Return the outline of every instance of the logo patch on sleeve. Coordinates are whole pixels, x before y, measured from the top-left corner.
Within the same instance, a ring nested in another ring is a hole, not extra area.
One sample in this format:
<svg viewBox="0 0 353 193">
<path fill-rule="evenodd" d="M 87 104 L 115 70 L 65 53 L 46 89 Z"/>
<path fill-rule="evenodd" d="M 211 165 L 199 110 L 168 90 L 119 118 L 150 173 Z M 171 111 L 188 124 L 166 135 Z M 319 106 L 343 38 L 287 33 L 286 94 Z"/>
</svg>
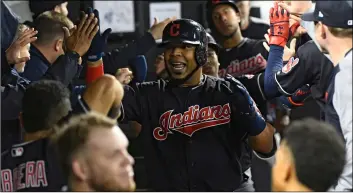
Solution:
<svg viewBox="0 0 353 193">
<path fill-rule="evenodd" d="M 299 63 L 299 58 L 295 58 L 294 60 L 294 57 L 291 57 L 286 65 L 282 68 L 282 72 L 285 73 L 291 72 L 290 71 L 291 69 Z"/>
</svg>

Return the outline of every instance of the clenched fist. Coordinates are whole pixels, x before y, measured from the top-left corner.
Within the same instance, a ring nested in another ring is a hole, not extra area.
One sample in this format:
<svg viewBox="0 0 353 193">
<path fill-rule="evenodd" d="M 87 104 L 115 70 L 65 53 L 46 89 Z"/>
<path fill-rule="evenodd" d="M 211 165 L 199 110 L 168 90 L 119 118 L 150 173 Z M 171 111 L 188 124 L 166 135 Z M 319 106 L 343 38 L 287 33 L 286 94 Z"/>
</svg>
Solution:
<svg viewBox="0 0 353 193">
<path fill-rule="evenodd" d="M 121 68 L 119 69 L 118 69 L 116 74 L 115 76 L 117 79 L 121 84 L 126 85 L 130 83 L 133 78 L 133 72 L 128 68 Z"/>
</svg>

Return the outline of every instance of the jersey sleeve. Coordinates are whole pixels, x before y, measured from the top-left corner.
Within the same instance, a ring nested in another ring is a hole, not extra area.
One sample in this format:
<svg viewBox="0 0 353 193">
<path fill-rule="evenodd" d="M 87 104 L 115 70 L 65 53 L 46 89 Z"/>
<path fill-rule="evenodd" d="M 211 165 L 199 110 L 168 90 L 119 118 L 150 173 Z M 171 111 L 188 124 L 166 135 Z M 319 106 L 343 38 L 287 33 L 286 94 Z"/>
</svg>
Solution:
<svg viewBox="0 0 353 193">
<path fill-rule="evenodd" d="M 283 67 L 282 69 L 275 74 L 275 80 L 277 84 L 279 91 L 280 92 L 285 95 L 292 95 L 297 89 L 306 84 L 310 83 L 314 80 L 315 76 L 314 72 L 316 71 L 312 68 L 320 68 L 320 62 L 315 62 L 315 58 L 319 53 L 313 51 L 311 47 L 314 46 L 309 42 L 299 48 L 295 56 L 290 59 Z"/>
<path fill-rule="evenodd" d="M 139 84 L 137 83 L 130 86 L 124 86 L 124 96 L 122 101 L 121 110 L 121 115 L 119 119 L 119 122 L 126 123 L 129 121 L 136 121 L 140 123 L 141 123 L 141 110 L 142 110 L 141 106 L 139 88 Z"/>
<path fill-rule="evenodd" d="M 266 102 L 266 99 L 263 88 L 263 84 L 264 79 L 263 77 L 263 73 L 258 73 L 260 74 L 252 75 L 245 75 L 237 78 L 246 88 L 250 95 L 258 105 L 259 104 Z"/>
<path fill-rule="evenodd" d="M 235 121 L 237 125 L 242 128 L 246 128 L 246 132 L 251 136 L 255 136 L 261 133 L 266 127 L 266 123 L 259 110 L 255 102 L 250 95 L 245 87 L 238 81 L 232 77 L 227 79 L 231 82 L 231 88 L 232 92 L 231 99 L 232 108 L 231 106 L 232 114 L 232 121 Z"/>
</svg>

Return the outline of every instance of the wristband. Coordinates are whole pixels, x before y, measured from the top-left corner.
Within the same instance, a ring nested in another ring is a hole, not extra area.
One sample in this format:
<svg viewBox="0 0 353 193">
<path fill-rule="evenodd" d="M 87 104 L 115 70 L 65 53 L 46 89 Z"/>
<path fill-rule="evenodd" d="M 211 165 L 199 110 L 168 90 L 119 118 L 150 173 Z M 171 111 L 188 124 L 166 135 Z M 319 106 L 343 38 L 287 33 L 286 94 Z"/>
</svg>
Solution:
<svg viewBox="0 0 353 193">
<path fill-rule="evenodd" d="M 103 55 L 103 52 L 102 52 L 100 53 L 99 53 L 95 55 L 89 55 L 87 58 L 88 61 L 93 62 L 97 61 L 101 59 Z"/>
<path fill-rule="evenodd" d="M 97 79 L 103 75 L 104 75 L 104 71 L 103 64 L 98 65 L 100 66 L 92 67 L 88 66 L 87 68 L 86 75 L 86 84 L 88 84 L 92 82 Z"/>
<path fill-rule="evenodd" d="M 251 136 L 255 136 L 261 133 L 266 127 L 266 123 L 263 117 L 257 112 L 253 112 L 255 113 L 254 117 L 255 116 L 251 123 L 251 125 L 248 130 L 249 135 Z"/>
</svg>

